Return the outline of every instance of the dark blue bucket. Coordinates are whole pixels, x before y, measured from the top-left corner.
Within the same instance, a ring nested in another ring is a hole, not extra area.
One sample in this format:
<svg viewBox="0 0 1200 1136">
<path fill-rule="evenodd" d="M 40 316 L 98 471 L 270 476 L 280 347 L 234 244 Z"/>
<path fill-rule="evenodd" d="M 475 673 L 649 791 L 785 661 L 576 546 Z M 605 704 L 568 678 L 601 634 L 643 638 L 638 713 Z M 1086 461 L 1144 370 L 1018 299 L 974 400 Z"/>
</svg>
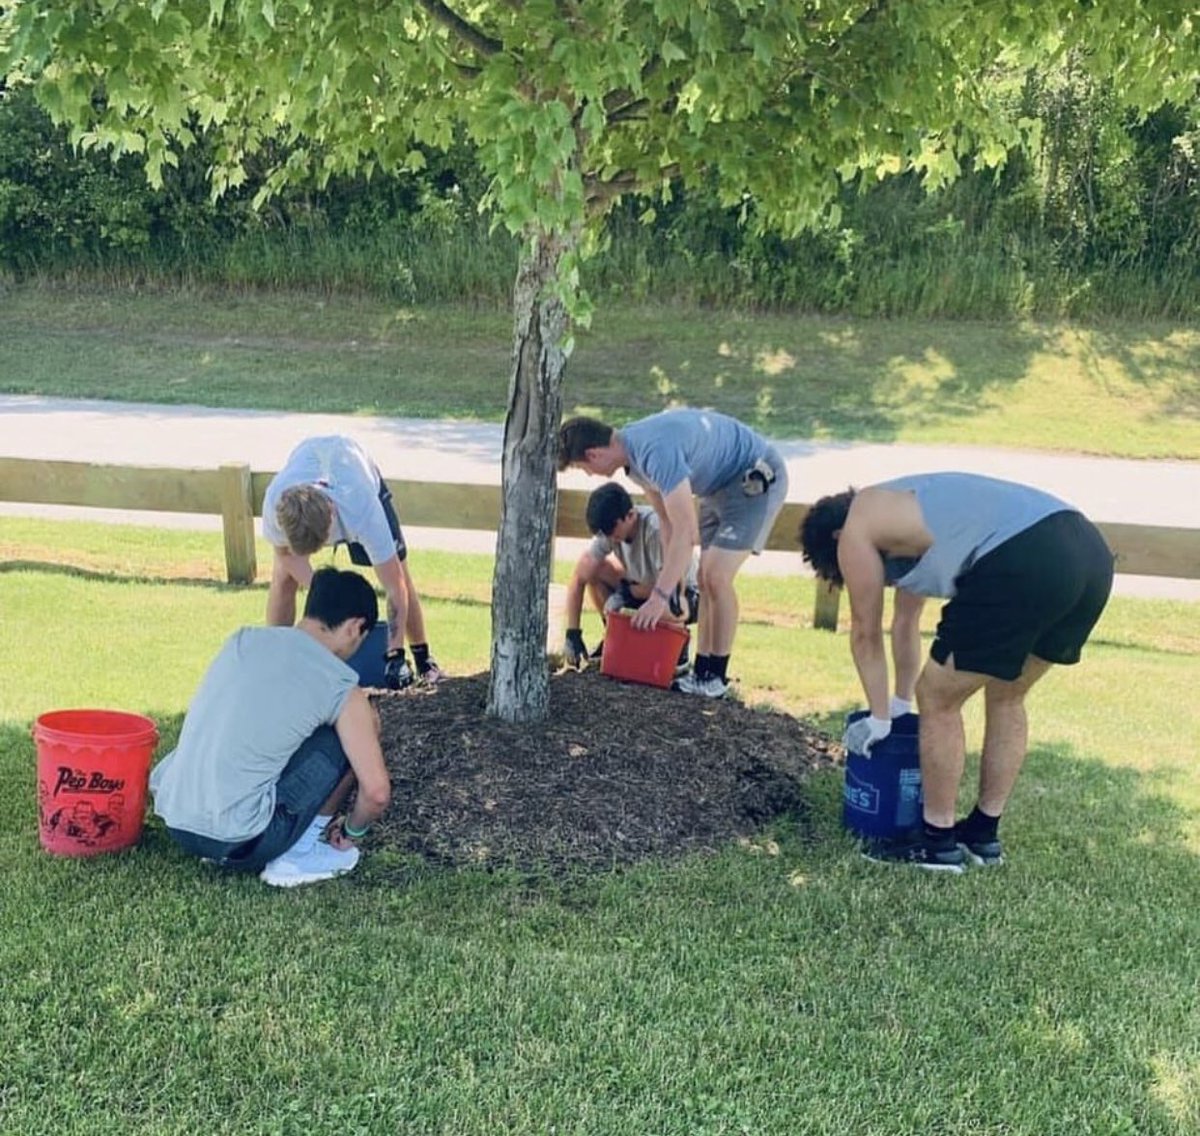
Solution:
<svg viewBox="0 0 1200 1136">
<path fill-rule="evenodd" d="M 386 622 L 381 620 L 372 629 L 354 654 L 346 662 L 359 674 L 359 685 L 366 687 L 384 687 L 384 655 L 387 649 L 388 630 Z"/>
<path fill-rule="evenodd" d="M 873 745 L 870 758 L 852 753 L 847 754 L 843 795 L 843 825 L 850 831 L 867 838 L 894 837 L 918 824 L 922 818 L 922 794 L 919 762 L 918 719 L 917 714 L 906 714 L 893 720 L 891 734 Z M 868 711 L 856 711 L 847 717 L 847 724 L 867 716 Z"/>
</svg>

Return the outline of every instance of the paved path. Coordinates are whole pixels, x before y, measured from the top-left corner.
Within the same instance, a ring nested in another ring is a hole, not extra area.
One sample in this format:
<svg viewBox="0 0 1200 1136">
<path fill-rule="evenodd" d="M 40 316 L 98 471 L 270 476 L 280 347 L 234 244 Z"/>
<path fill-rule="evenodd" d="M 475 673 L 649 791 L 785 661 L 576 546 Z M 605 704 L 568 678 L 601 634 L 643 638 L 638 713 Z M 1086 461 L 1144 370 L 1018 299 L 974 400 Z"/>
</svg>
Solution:
<svg viewBox="0 0 1200 1136">
<path fill-rule="evenodd" d="M 142 465 L 212 468 L 226 461 L 245 461 L 254 469 L 277 469 L 298 440 L 317 433 L 344 433 L 356 436 L 388 475 L 417 480 L 491 484 L 499 483 L 502 428 L 496 424 L 215 409 L 0 395 L 0 456 Z M 958 469 L 1033 483 L 1070 501 L 1097 520 L 1200 528 L 1200 463 L 1109 459 L 974 447 L 784 441 L 777 442 L 789 465 L 791 500 L 808 501 L 851 484 L 862 485 L 907 472 Z M 0 515 L 58 516 L 219 529 L 219 518 L 0 504 Z M 488 552 L 495 548 L 491 534 L 412 528 L 411 545 Z M 1200 599 L 1200 581 L 1170 581 L 1147 577 L 1121 577 L 1117 589 L 1123 593 Z M 804 571 L 798 553 L 777 553 L 752 562 L 755 570 L 770 572 Z M 562 476 L 562 485 L 586 490 L 598 483 L 576 470 Z M 581 542 L 560 540 L 558 554 L 571 557 Z"/>
</svg>

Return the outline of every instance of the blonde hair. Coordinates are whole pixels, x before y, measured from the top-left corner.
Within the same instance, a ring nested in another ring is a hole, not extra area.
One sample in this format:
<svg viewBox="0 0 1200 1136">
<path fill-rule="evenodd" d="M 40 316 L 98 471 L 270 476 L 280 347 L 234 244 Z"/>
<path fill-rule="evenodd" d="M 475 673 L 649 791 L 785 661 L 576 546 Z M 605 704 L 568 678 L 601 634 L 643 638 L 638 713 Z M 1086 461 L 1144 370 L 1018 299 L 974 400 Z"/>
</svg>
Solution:
<svg viewBox="0 0 1200 1136">
<path fill-rule="evenodd" d="M 302 485 L 288 488 L 281 494 L 276 510 L 276 518 L 287 539 L 291 551 L 298 555 L 310 555 L 325 545 L 329 536 L 333 520 L 333 508 L 327 496 L 314 486 Z"/>
</svg>

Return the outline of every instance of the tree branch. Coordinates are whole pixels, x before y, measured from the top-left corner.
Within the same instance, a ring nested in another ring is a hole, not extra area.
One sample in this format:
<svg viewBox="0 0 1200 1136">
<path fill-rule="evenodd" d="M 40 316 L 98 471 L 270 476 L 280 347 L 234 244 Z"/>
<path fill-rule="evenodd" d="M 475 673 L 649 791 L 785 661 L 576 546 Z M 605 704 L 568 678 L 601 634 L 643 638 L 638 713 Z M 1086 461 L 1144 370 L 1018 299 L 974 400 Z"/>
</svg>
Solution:
<svg viewBox="0 0 1200 1136">
<path fill-rule="evenodd" d="M 594 176 L 585 176 L 585 198 L 588 205 L 604 204 L 626 193 L 637 192 L 641 183 L 637 174 L 632 171 L 625 171 L 603 181 Z M 679 175 L 680 171 L 678 164 L 673 163 L 659 170 L 661 178 L 669 180 Z"/>
<path fill-rule="evenodd" d="M 461 17 L 440 0 L 417 0 L 433 19 L 444 26 L 465 43 L 481 54 L 487 56 L 498 54 L 503 48 L 502 43 L 486 35 L 478 28 Z"/>
</svg>

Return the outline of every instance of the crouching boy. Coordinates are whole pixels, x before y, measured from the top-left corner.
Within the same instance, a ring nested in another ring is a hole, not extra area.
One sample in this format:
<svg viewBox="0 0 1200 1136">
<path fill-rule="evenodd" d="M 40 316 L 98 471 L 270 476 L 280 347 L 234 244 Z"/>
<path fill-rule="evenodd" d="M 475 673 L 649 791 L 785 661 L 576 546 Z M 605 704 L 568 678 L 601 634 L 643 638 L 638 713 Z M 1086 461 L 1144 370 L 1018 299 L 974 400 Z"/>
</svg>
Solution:
<svg viewBox="0 0 1200 1136">
<path fill-rule="evenodd" d="M 390 803 L 390 783 L 380 747 L 378 717 L 347 663 L 378 619 L 378 601 L 370 584 L 359 574 L 327 567 L 314 573 L 301 621 L 295 627 L 246 627 L 232 634 L 210 666 L 187 712 L 177 747 L 151 772 L 150 785 L 157 811 L 172 837 L 184 850 L 232 871 L 257 873 L 269 885 L 287 887 L 328 879 L 354 869 L 360 856 L 356 843 Z M 329 822 L 356 786 L 355 804 L 347 816 L 333 824 Z"/>
</svg>

